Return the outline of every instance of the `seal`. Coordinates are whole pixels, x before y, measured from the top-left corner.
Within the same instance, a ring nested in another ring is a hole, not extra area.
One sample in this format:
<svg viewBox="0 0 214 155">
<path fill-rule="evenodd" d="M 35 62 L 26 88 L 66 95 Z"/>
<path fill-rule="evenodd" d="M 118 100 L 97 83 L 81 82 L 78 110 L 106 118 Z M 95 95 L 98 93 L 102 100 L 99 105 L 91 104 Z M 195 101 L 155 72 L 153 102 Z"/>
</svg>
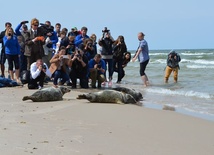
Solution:
<svg viewBox="0 0 214 155">
<path fill-rule="evenodd" d="M 128 94 L 132 95 L 136 101 L 142 100 L 143 98 L 142 94 L 139 92 L 133 89 L 128 88 L 124 87 L 118 87 L 114 88 L 111 89 L 122 92 Z"/>
<path fill-rule="evenodd" d="M 34 93 L 30 96 L 24 96 L 22 100 L 24 101 L 27 100 L 32 100 L 34 102 L 41 102 L 52 101 L 56 101 L 63 100 L 63 98 L 62 98 L 65 93 L 70 92 L 70 91 L 71 90 L 66 87 L 61 86 L 57 88 L 53 87 L 50 87 L 39 90 Z"/>
<path fill-rule="evenodd" d="M 89 93 L 87 94 L 78 95 L 77 99 L 86 99 L 91 102 L 98 103 L 113 103 L 126 104 L 130 103 L 133 104 L 137 104 L 137 102 L 132 95 L 124 93 L 114 90 L 104 90 L 102 91 Z"/>
</svg>

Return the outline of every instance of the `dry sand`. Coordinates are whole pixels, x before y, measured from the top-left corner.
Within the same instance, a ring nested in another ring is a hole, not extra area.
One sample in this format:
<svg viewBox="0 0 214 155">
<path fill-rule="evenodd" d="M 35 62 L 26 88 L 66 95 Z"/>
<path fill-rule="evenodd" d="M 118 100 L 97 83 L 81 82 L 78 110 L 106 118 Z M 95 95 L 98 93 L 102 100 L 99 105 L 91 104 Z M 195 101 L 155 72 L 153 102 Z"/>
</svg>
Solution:
<svg viewBox="0 0 214 155">
<path fill-rule="evenodd" d="M 36 90 L 29 90 L 25 87 L 21 88 L 0 88 L 0 155 L 23 155 L 27 154 L 46 155 L 214 155 L 214 122 L 181 114 L 171 111 L 150 109 L 133 105 L 126 105 L 95 103 L 90 103 L 85 100 L 76 100 L 76 96 L 82 92 L 72 91 L 64 96 L 65 100 L 56 102 L 49 102 L 37 103 L 30 101 L 22 101 L 23 95 L 30 95 Z"/>
</svg>

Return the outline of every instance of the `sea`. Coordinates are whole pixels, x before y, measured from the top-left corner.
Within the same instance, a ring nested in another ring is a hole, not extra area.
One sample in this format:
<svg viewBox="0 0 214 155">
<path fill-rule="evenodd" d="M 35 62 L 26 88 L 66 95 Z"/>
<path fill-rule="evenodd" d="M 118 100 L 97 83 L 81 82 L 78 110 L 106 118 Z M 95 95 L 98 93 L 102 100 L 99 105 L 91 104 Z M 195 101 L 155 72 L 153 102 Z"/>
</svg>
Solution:
<svg viewBox="0 0 214 155">
<path fill-rule="evenodd" d="M 150 108 L 161 109 L 165 106 L 173 107 L 177 112 L 209 120 L 214 121 L 214 58 L 214 49 L 179 49 L 175 51 L 181 56 L 180 69 L 178 75 L 178 82 L 174 84 L 173 76 L 173 72 L 171 75 L 168 84 L 164 83 L 164 79 L 166 63 L 166 60 L 170 50 L 149 50 L 150 59 L 145 72 L 148 77 L 150 82 L 150 86 L 144 88 L 139 72 L 139 61 L 129 62 L 127 67 L 125 69 L 125 76 L 122 80 L 122 84 L 116 84 L 117 77 L 117 73 L 114 73 L 113 78 L 113 86 L 119 87 L 122 86 L 135 89 L 143 94 L 143 106 Z M 133 57 L 136 51 L 130 51 Z"/>
</svg>

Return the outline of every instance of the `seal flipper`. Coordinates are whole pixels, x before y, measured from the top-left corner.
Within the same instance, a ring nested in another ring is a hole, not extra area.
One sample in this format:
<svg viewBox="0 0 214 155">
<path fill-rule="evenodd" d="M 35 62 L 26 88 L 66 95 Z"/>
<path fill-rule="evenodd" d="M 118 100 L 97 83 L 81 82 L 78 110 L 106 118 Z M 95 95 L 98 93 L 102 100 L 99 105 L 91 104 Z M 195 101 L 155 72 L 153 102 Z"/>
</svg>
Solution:
<svg viewBox="0 0 214 155">
<path fill-rule="evenodd" d="M 30 99 L 29 96 L 24 96 L 22 100 L 25 101 Z"/>
<path fill-rule="evenodd" d="M 36 97 L 34 96 L 24 96 L 22 100 L 24 101 L 27 100 L 32 100 L 34 102 L 38 102 L 36 99 L 35 101 Z"/>
<path fill-rule="evenodd" d="M 77 95 L 79 96 L 75 99 L 87 99 L 85 94 L 81 94 L 83 95 Z"/>
</svg>

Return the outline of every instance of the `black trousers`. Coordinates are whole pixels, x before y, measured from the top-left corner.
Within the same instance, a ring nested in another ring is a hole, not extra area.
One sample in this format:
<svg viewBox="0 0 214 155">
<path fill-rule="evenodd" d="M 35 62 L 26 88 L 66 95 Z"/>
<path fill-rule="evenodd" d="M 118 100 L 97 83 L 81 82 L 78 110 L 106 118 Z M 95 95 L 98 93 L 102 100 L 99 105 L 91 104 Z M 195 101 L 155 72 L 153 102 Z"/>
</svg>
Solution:
<svg viewBox="0 0 214 155">
<path fill-rule="evenodd" d="M 40 74 L 36 79 L 34 79 L 31 77 L 30 76 L 30 80 L 28 84 L 28 89 L 38 89 L 38 85 L 39 86 L 43 87 L 44 83 L 44 79 L 46 75 L 42 70 Z"/>
</svg>

